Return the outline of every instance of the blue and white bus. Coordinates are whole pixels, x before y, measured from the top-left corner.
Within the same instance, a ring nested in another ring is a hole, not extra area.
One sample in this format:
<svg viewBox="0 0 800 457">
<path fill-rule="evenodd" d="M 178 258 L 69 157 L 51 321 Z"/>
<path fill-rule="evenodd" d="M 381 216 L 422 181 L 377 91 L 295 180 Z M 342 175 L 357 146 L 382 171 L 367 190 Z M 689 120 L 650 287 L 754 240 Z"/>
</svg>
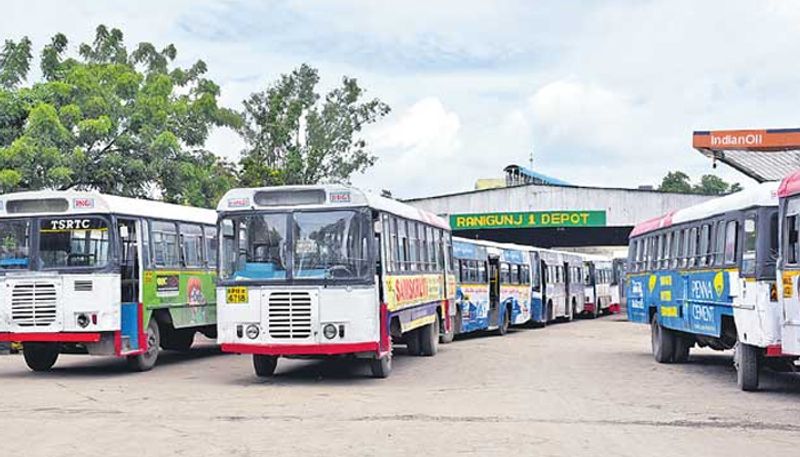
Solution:
<svg viewBox="0 0 800 457">
<path fill-rule="evenodd" d="M 455 334 L 486 330 L 490 330 L 500 335 L 505 334 L 511 325 L 527 324 L 531 317 L 531 263 L 530 248 L 520 246 L 473 240 L 454 238 L 453 249 L 458 285 L 456 293 L 456 314 L 454 326 Z"/>
<path fill-rule="evenodd" d="M 739 387 L 743 390 L 758 389 L 760 367 L 764 358 L 773 354 L 767 349 L 780 343 L 782 314 L 777 295 L 775 265 L 778 231 L 778 212 L 777 183 L 765 183 L 641 223 L 635 227 L 630 236 L 627 284 L 627 310 L 630 321 L 650 324 L 652 350 L 655 360 L 660 363 L 685 362 L 693 345 L 720 350 L 733 349 Z"/>
</svg>

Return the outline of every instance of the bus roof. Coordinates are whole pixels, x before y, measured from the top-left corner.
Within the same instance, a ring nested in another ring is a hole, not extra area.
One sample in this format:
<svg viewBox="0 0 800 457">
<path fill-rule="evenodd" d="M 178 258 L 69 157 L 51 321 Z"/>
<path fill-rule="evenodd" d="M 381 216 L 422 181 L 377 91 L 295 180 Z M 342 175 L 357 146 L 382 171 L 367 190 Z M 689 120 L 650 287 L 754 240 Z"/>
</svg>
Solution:
<svg viewBox="0 0 800 457">
<path fill-rule="evenodd" d="M 434 214 L 414 207 L 390 198 L 383 197 L 370 192 L 366 192 L 350 186 L 333 184 L 321 184 L 319 185 L 300 185 L 252 188 L 239 188 L 228 191 L 219 202 L 217 209 L 226 212 L 265 209 L 285 210 L 301 208 L 308 209 L 362 207 L 367 206 L 371 208 L 389 213 L 408 219 L 420 221 L 449 231 L 450 227 L 447 220 Z M 319 191 L 319 196 L 325 198 L 318 198 L 311 196 L 308 200 L 296 199 L 292 200 L 291 194 L 296 194 Z M 258 204 L 259 194 L 263 195 L 270 200 L 270 204 Z"/>
<path fill-rule="evenodd" d="M 6 194 L 0 196 L 0 218 L 11 218 L 35 216 L 48 216 L 70 214 L 114 214 L 189 222 L 213 225 L 216 224 L 216 212 L 213 210 L 173 204 L 151 200 L 114 196 L 97 192 L 44 190 Z M 14 202 L 30 202 L 27 208 L 15 208 Z"/>
<path fill-rule="evenodd" d="M 764 182 L 740 191 L 666 214 L 637 224 L 631 232 L 630 237 L 636 236 L 670 226 L 723 214 L 732 211 L 741 210 L 754 207 L 764 207 L 777 206 L 778 182 Z"/>
<path fill-rule="evenodd" d="M 795 195 L 800 194 L 800 170 L 797 170 L 783 178 L 778 189 L 778 197 L 783 198 Z"/>
</svg>

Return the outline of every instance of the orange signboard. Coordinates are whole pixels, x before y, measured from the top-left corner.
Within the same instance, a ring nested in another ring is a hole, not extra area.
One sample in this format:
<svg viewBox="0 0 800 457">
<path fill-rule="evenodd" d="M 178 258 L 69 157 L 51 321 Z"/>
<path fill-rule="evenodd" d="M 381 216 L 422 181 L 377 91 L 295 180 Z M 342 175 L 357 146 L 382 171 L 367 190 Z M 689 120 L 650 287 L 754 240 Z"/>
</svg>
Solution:
<svg viewBox="0 0 800 457">
<path fill-rule="evenodd" d="M 775 150 L 800 149 L 800 129 L 761 129 L 759 130 L 733 130 L 711 131 L 694 131 L 693 136 L 693 147 L 697 149 L 724 150 L 762 150 L 766 151 Z"/>
</svg>

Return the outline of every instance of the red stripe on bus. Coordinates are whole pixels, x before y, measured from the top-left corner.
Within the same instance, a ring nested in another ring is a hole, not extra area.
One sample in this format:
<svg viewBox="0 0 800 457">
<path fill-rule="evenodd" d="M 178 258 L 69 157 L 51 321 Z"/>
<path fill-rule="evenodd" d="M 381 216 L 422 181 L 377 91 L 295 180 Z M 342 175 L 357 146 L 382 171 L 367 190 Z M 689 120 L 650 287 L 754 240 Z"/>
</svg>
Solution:
<svg viewBox="0 0 800 457">
<path fill-rule="evenodd" d="M 388 321 L 388 307 L 386 303 L 381 303 L 379 311 L 380 325 L 380 348 L 381 352 L 388 352 L 390 349 L 389 322 Z"/>
<path fill-rule="evenodd" d="M 70 342 L 83 343 L 92 343 L 99 342 L 101 338 L 101 334 L 96 332 L 90 333 L 65 333 L 0 333 L 0 342 L 61 342 L 66 343 Z"/>
<path fill-rule="evenodd" d="M 221 348 L 223 352 L 281 356 L 290 355 L 330 355 L 345 354 L 365 352 L 379 352 L 380 348 L 379 342 L 365 342 L 361 343 L 328 344 L 306 345 L 269 345 L 247 344 L 222 344 Z"/>
</svg>

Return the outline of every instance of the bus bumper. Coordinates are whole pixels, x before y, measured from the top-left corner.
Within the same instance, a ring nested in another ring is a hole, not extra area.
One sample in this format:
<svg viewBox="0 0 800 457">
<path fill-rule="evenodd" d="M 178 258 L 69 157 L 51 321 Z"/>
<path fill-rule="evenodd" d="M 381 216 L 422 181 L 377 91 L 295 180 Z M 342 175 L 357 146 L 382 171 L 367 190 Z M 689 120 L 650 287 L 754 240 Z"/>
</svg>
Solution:
<svg viewBox="0 0 800 457">
<path fill-rule="evenodd" d="M 0 342 L 46 342 L 69 343 L 96 343 L 101 341 L 101 333 L 97 332 L 67 332 L 45 333 L 10 333 L 0 333 Z"/>
<path fill-rule="evenodd" d="M 264 345 L 232 343 L 222 344 L 221 348 L 223 352 L 279 356 L 324 356 L 364 353 L 380 354 L 379 342 L 374 342 L 331 344 L 291 345 Z"/>
</svg>

